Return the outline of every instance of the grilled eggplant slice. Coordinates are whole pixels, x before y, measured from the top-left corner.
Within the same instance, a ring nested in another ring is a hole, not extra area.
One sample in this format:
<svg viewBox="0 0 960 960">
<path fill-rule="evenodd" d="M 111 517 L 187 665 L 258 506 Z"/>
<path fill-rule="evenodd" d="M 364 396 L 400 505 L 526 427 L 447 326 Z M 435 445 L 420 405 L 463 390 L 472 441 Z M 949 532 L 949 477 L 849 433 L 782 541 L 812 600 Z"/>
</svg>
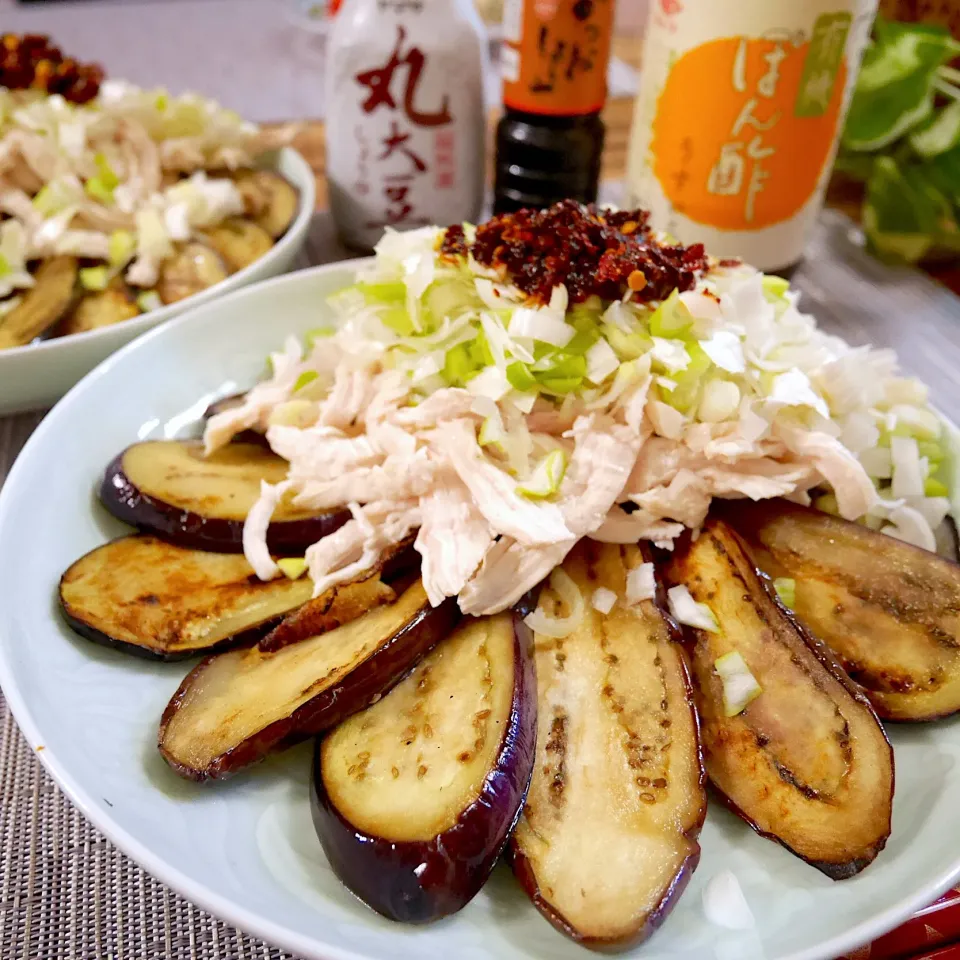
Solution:
<svg viewBox="0 0 960 960">
<path fill-rule="evenodd" d="M 686 585 L 694 599 L 711 607 L 718 630 L 687 629 L 695 695 L 700 718 L 705 764 L 710 779 L 734 809 L 760 834 L 776 841 L 835 880 L 854 876 L 877 857 L 889 834 L 894 783 L 893 752 L 867 699 L 831 658 L 826 648 L 813 639 L 778 601 L 769 583 L 755 568 L 742 541 L 724 521 L 710 519 L 696 541 L 678 549 L 666 568 L 673 583 Z M 729 653 L 738 653 L 763 691 L 737 715 L 726 716 L 723 685 L 715 661 Z"/>
<path fill-rule="evenodd" d="M 269 234 L 274 239 L 278 238 L 286 232 L 296 215 L 299 204 L 299 198 L 296 189 L 281 175 L 271 171 L 242 171 L 234 178 L 244 201 L 245 213 Z"/>
<path fill-rule="evenodd" d="M 22 301 L 0 320 L 0 350 L 26 345 L 55 325 L 71 305 L 78 273 L 78 264 L 76 258 L 69 256 L 54 256 L 42 262 L 35 273 L 35 285 L 22 296 Z"/>
<path fill-rule="evenodd" d="M 317 744 L 311 802 L 316 830 L 333 870 L 352 892 L 383 916 L 402 922 L 425 923 L 457 912 L 473 898 L 486 881 L 519 816 L 534 764 L 536 732 L 536 694 L 530 630 L 510 612 L 487 618 L 466 618 L 455 632 L 436 647 L 414 671 L 381 700 L 334 729 Z"/>
<path fill-rule="evenodd" d="M 274 652 L 286 646 L 333 630 L 354 619 L 367 610 L 384 603 L 393 603 L 396 598 L 396 590 L 401 591 L 419 575 L 420 557 L 414 549 L 412 537 L 384 552 L 378 563 L 356 580 L 334 586 L 321 595 L 306 602 L 298 610 L 287 617 L 260 640 L 259 649 L 263 652 Z"/>
<path fill-rule="evenodd" d="M 270 653 L 254 649 L 232 651 L 204 659 L 185 679 L 163 713 L 159 734 L 159 750 L 171 767 L 186 778 L 198 781 L 229 776 L 275 751 L 326 730 L 368 706 L 390 689 L 429 649 L 450 632 L 458 615 L 455 599 L 432 608 L 419 579 L 392 604 L 378 607 L 345 625 Z"/>
<path fill-rule="evenodd" d="M 960 567 L 936 555 L 840 518 L 778 500 L 739 505 L 723 516 L 744 537 L 758 566 L 770 576 L 796 579 L 794 611 L 801 621 L 835 653 L 845 671 L 862 687 L 881 717 L 896 720 L 930 720 L 960 711 Z"/>
<path fill-rule="evenodd" d="M 202 443 L 189 441 L 147 441 L 130 446 L 108 466 L 99 495 L 104 506 L 120 520 L 189 548 L 222 552 L 242 552 L 242 531 L 246 516 L 260 495 L 261 481 L 276 483 L 286 478 L 288 463 L 258 444 L 231 443 L 205 458 Z M 342 525 L 349 514 L 343 512 L 316 514 L 281 503 L 270 524 L 267 540 L 270 549 L 278 555 L 302 555 L 306 548 Z"/>
<path fill-rule="evenodd" d="M 57 331 L 57 335 L 68 335 L 86 332 L 119 323 L 139 315 L 140 311 L 132 291 L 120 277 L 115 277 L 105 290 L 85 294 L 69 313 L 64 318 Z"/>
<path fill-rule="evenodd" d="M 188 550 L 148 535 L 133 535 L 100 546 L 74 563 L 62 576 L 59 589 L 60 607 L 71 628 L 89 640 L 152 659 L 176 660 L 258 640 L 287 615 L 311 599 L 312 582 L 306 577 L 293 581 L 284 577 L 268 582 L 259 581 L 243 556 Z M 359 598 L 328 595 L 323 598 L 342 618 Z"/>
<path fill-rule="evenodd" d="M 237 272 L 260 258 L 272 248 L 274 241 L 270 234 L 255 222 L 239 217 L 226 219 L 222 224 L 202 234 L 204 241 L 219 254 L 231 272 Z"/>
<path fill-rule="evenodd" d="M 203 417 L 204 422 L 218 414 L 241 406 L 245 400 L 247 393 L 236 393 L 222 398 L 211 403 L 204 412 Z M 253 443 L 270 449 L 266 437 L 265 431 L 258 427 L 246 429 L 235 435 L 233 442 Z"/>
<path fill-rule="evenodd" d="M 577 629 L 562 640 L 535 634 L 539 713 L 537 755 L 528 799 L 511 844 L 513 870 L 544 917 L 565 934 L 591 947 L 622 946 L 645 939 L 658 927 L 684 889 L 699 860 L 698 836 L 706 811 L 705 789 L 691 689 L 681 647 L 672 638 L 672 627 L 652 600 L 631 608 L 624 605 L 627 572 L 646 559 L 640 548 L 598 544 L 583 540 L 564 562 L 563 569 L 579 587 L 587 608 Z M 605 616 L 590 606 L 592 592 L 601 587 L 616 592 L 618 604 Z M 553 590 L 544 586 L 539 602 L 564 617 L 568 612 Z"/>
<path fill-rule="evenodd" d="M 156 289 L 164 305 L 180 301 L 220 282 L 228 276 L 229 272 L 220 255 L 208 245 L 198 242 L 190 242 L 162 264 Z"/>
</svg>

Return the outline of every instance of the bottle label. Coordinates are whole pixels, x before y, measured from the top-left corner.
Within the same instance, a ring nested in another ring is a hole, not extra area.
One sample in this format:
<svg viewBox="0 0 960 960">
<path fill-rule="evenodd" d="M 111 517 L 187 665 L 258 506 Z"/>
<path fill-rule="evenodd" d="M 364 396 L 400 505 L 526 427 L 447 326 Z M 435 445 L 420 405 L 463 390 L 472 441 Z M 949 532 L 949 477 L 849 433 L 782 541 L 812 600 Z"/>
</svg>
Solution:
<svg viewBox="0 0 960 960">
<path fill-rule="evenodd" d="M 435 223 L 457 222 L 476 216 L 482 201 L 485 122 L 482 101 L 480 39 L 468 24 L 453 21 L 437 32 L 437 14 L 420 16 L 414 11 L 386 15 L 378 10 L 375 26 L 362 19 L 354 28 L 333 34 L 337 43 L 330 54 L 328 88 L 331 92 L 327 126 L 327 170 L 332 206 L 341 232 L 358 246 L 372 246 L 387 227 L 403 230 Z"/>
<path fill-rule="evenodd" d="M 606 97 L 606 75 L 613 26 L 614 0 L 508 0 L 504 20 L 512 26 L 505 34 L 504 63 L 504 104 L 509 108 L 537 114 L 571 116 L 593 113 L 601 109 Z"/>
<path fill-rule="evenodd" d="M 630 200 L 650 207 L 655 225 L 688 242 L 703 240 L 715 255 L 744 257 L 760 267 L 779 268 L 797 260 L 821 203 L 856 71 L 876 6 L 876 0 L 742 0 L 704 3 L 697 0 L 655 0 L 650 17 L 644 55 L 644 83 L 635 110 L 628 175 Z"/>
</svg>

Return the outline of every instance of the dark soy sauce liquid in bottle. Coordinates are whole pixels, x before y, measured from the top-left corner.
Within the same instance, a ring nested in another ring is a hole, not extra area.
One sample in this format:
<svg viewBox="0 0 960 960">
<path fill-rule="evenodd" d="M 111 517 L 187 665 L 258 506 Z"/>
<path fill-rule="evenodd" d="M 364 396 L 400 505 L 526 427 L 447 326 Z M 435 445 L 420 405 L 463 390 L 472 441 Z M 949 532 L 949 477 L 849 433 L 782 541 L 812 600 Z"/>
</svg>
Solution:
<svg viewBox="0 0 960 960">
<path fill-rule="evenodd" d="M 497 127 L 494 196 L 494 212 L 509 213 L 525 207 L 542 208 L 564 198 L 587 203 L 596 200 L 605 129 L 600 114 L 606 95 L 606 78 L 613 24 L 614 0 L 507 0 L 504 13 L 504 45 L 502 51 L 505 112 Z"/>
</svg>

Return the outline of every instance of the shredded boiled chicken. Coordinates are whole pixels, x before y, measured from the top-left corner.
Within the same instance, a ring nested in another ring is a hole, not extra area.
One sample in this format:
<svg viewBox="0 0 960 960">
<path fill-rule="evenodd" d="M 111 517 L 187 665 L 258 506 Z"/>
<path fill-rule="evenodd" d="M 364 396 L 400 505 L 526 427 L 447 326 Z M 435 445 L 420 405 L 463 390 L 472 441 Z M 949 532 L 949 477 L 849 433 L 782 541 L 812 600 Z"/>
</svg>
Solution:
<svg viewBox="0 0 960 960">
<path fill-rule="evenodd" d="M 894 499 L 890 492 L 898 477 L 932 477 L 938 455 L 939 421 L 928 410 L 922 386 L 898 376 L 890 352 L 856 349 L 820 332 L 785 289 L 771 293 L 761 275 L 747 267 L 713 269 L 677 306 L 690 320 L 680 339 L 648 337 L 646 353 L 619 356 L 615 370 L 604 347 L 597 379 L 555 397 L 510 385 L 508 364 L 521 363 L 537 373 L 534 340 L 510 332 L 524 324 L 511 323 L 513 287 L 444 263 L 436 254 L 437 230 L 387 235 L 361 284 L 333 298 L 340 326 L 304 348 L 293 338 L 272 359 L 272 376 L 250 390 L 241 404 L 208 420 L 205 449 L 214 451 L 245 429 L 259 430 L 290 466 L 286 481 L 264 489 L 244 528 L 244 551 L 259 576 L 270 579 L 278 570 L 265 545 L 270 516 L 282 499 L 309 510 L 350 510 L 351 519 L 305 552 L 316 594 L 373 566 L 385 552 L 411 537 L 422 558 L 422 578 L 431 604 L 456 596 L 464 613 L 482 615 L 504 610 L 551 573 L 582 536 L 623 545 L 645 540 L 669 550 L 680 533 L 702 526 L 714 498 L 786 498 L 820 505 L 928 548 L 949 501 L 934 482 L 925 496 Z M 364 281 L 400 290 L 414 333 L 383 323 L 383 304 L 363 298 Z M 650 316 L 624 303 L 597 307 L 597 325 L 617 348 L 617 334 Z M 550 332 L 564 320 L 555 295 L 536 318 Z M 438 305 L 430 293 L 445 282 L 454 306 L 425 326 Z M 480 331 L 489 347 L 483 358 L 462 351 Z M 919 441 L 887 449 L 897 425 Z M 463 383 L 452 358 L 475 367 Z"/>
</svg>

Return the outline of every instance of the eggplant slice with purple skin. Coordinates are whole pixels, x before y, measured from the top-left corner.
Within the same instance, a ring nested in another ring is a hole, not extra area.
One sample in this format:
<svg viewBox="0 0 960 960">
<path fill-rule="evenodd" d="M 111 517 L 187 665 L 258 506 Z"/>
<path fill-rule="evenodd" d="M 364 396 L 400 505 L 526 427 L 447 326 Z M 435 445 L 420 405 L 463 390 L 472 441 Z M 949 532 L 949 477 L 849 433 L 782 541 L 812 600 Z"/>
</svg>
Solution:
<svg viewBox="0 0 960 960">
<path fill-rule="evenodd" d="M 236 650 L 206 658 L 188 674 L 162 714 L 158 742 L 160 752 L 171 767 L 183 777 L 198 781 L 228 777 L 271 753 L 329 729 L 377 700 L 407 673 L 425 653 L 450 632 L 459 615 L 455 599 L 432 608 L 419 579 L 392 603 L 376 607 L 349 623 L 270 652 L 258 649 Z"/>
<path fill-rule="evenodd" d="M 842 671 L 822 644 L 813 638 L 778 600 L 768 580 L 756 569 L 743 542 L 726 522 L 711 518 L 695 541 L 678 546 L 666 569 L 669 580 L 686 586 L 695 601 L 708 605 L 718 626 L 716 630 L 686 628 L 706 768 L 710 779 L 732 808 L 759 834 L 777 842 L 833 879 L 845 879 L 858 873 L 876 858 L 889 836 L 894 783 L 893 751 L 865 695 Z M 736 715 L 727 716 L 723 684 L 715 664 L 720 657 L 737 652 L 760 687 L 760 694 Z"/>
<path fill-rule="evenodd" d="M 879 715 L 885 719 L 912 721 L 936 719 L 960 711 L 960 566 L 922 549 L 822 512 L 779 500 L 732 506 L 722 515 L 746 541 L 756 564 L 769 576 L 795 579 L 794 612 L 813 634 L 830 647 L 847 674 L 862 687 Z"/>
<path fill-rule="evenodd" d="M 275 652 L 283 647 L 333 630 L 354 619 L 367 610 L 384 603 L 396 601 L 395 589 L 400 592 L 419 575 L 420 556 L 413 548 L 413 537 L 385 550 L 377 563 L 366 571 L 356 580 L 335 585 L 317 597 L 310 599 L 276 626 L 259 641 L 259 649 L 263 652 Z"/>
<path fill-rule="evenodd" d="M 25 345 L 52 328 L 69 309 L 74 299 L 78 270 L 78 261 L 74 256 L 56 255 L 41 262 L 34 274 L 34 286 L 22 294 L 20 302 L 0 319 L 0 350 Z"/>
<path fill-rule="evenodd" d="M 383 916 L 405 923 L 426 923 L 459 911 L 479 892 L 492 870 L 519 816 L 534 764 L 536 729 L 536 685 L 529 628 L 510 612 L 484 618 L 468 618 L 383 699 L 331 731 L 316 745 L 312 797 L 314 825 L 334 872 L 353 893 Z"/>
<path fill-rule="evenodd" d="M 60 607 L 70 628 L 89 640 L 150 659 L 176 660 L 254 642 L 311 599 L 313 583 L 306 577 L 293 581 L 284 577 L 267 582 L 260 581 L 242 555 L 193 551 L 148 535 L 131 535 L 108 543 L 79 558 L 62 576 L 59 587 Z"/>
<path fill-rule="evenodd" d="M 583 594 L 585 609 L 581 623 L 561 640 L 535 633 L 539 714 L 537 755 L 526 805 L 511 842 L 512 865 L 517 878 L 542 914 L 559 930 L 587 947 L 625 947 L 645 939 L 658 927 L 682 893 L 699 860 L 698 836 L 706 811 L 705 784 L 692 693 L 681 646 L 673 638 L 673 627 L 653 600 L 629 607 L 625 603 L 627 573 L 648 558 L 638 547 L 605 545 L 583 540 L 561 566 Z M 619 600 L 607 615 L 591 607 L 591 597 L 598 587 L 613 591 Z M 570 614 L 553 588 L 543 587 L 540 604 L 556 617 Z"/>
<path fill-rule="evenodd" d="M 101 502 L 117 519 L 185 547 L 216 552 L 242 553 L 243 523 L 260 495 L 261 481 L 275 484 L 287 478 L 288 463 L 260 445 L 234 442 L 205 457 L 202 443 L 195 441 L 146 441 L 130 446 L 108 466 L 100 491 Z M 302 556 L 306 548 L 340 527 L 350 515 L 346 511 L 319 513 L 304 511 L 282 502 L 275 512 L 267 533 L 267 545 L 276 556 Z"/>
<path fill-rule="evenodd" d="M 246 393 L 234 393 L 211 403 L 204 412 L 202 419 L 206 422 L 215 415 L 241 407 L 246 398 Z M 234 443 L 242 442 L 261 446 L 270 449 L 265 432 L 260 427 L 244 429 L 233 438 Z"/>
</svg>

